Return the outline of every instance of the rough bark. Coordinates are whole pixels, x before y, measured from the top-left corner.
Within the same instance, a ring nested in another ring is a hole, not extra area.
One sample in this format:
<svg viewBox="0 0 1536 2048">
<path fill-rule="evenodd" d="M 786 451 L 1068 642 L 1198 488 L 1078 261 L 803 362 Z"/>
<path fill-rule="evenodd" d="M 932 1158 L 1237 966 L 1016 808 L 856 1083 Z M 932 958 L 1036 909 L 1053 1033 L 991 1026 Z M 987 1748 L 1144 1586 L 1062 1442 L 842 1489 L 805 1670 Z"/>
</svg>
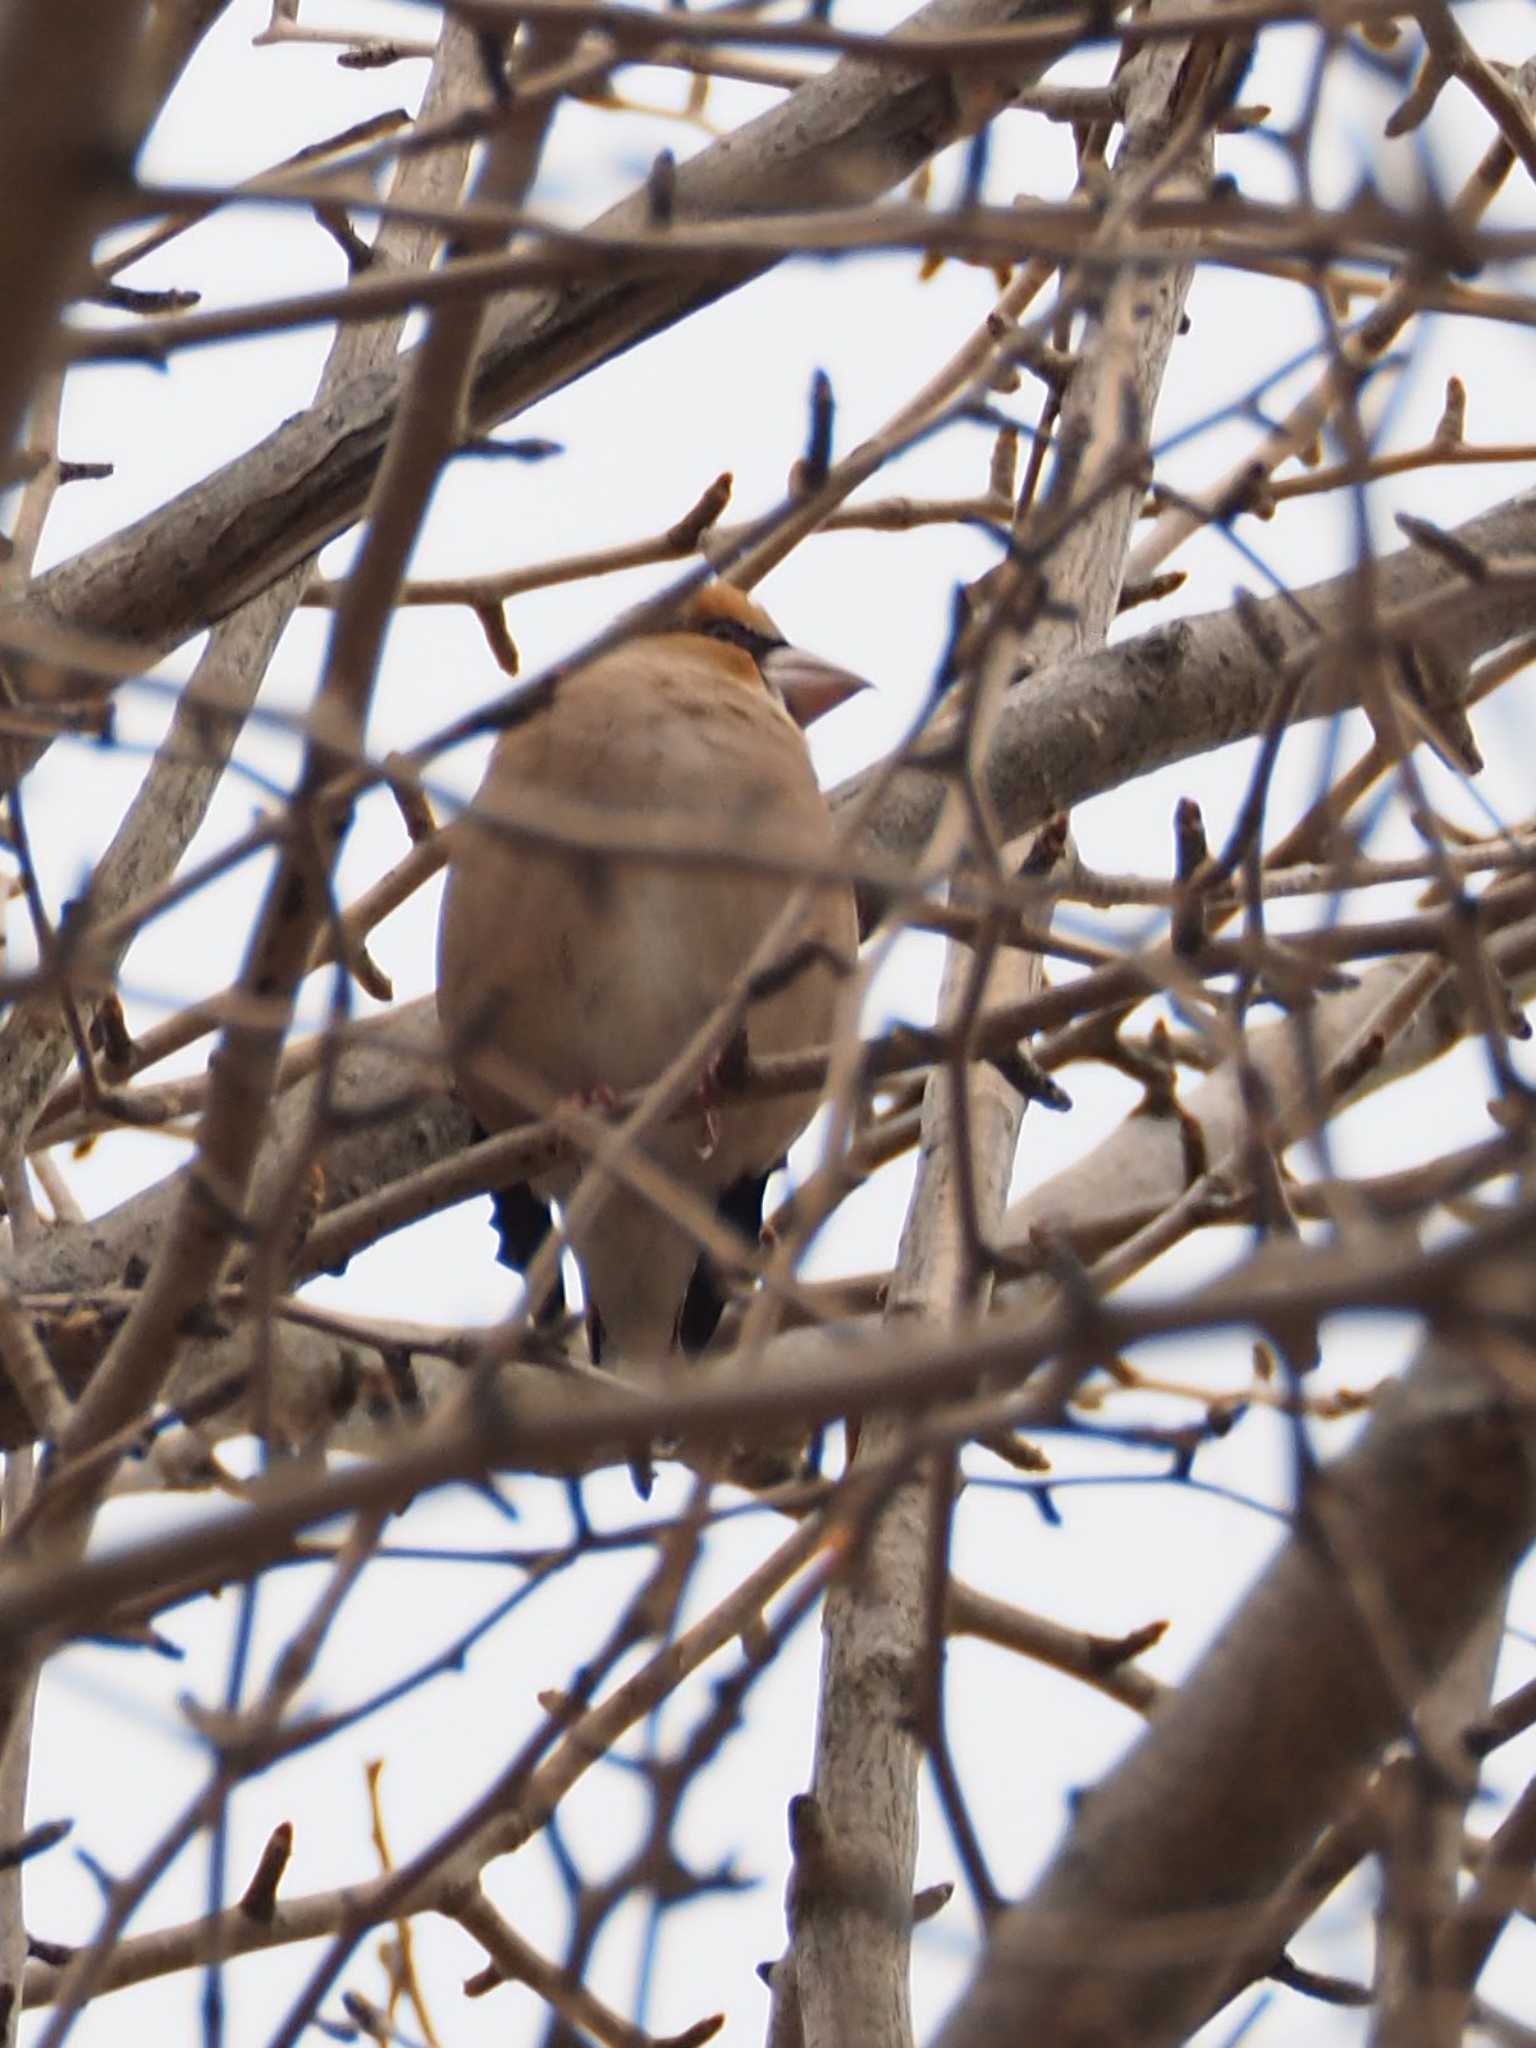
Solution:
<svg viewBox="0 0 1536 2048">
<path fill-rule="evenodd" d="M 1536 1445 L 1529 1422 L 1534 1357 L 1522 1347 L 1478 1345 L 1449 1331 L 1428 1343 L 1408 1375 L 1388 1390 L 1359 1445 L 1312 1482 L 1293 1534 L 1201 1663 L 1121 1765 L 1091 1792 L 1033 1894 L 999 1922 L 976 1980 L 939 2036 L 940 2048 L 994 2048 L 998 2041 L 1048 2039 L 1064 2048 L 1173 2048 L 1205 2014 L 1212 1989 L 1244 1950 L 1263 1905 L 1389 1741 L 1410 1729 L 1414 1709 L 1501 1592 L 1536 1528 Z M 1527 1275 L 1505 1273 L 1510 1305 L 1533 1306 Z"/>
</svg>

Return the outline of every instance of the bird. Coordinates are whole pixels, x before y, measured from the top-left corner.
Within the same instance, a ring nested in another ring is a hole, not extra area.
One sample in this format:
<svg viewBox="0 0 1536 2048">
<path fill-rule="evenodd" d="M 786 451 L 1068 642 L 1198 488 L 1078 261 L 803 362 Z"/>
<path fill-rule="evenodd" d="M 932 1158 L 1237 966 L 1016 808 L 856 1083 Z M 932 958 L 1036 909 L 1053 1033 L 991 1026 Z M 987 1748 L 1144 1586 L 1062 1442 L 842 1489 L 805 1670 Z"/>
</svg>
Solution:
<svg viewBox="0 0 1536 2048">
<path fill-rule="evenodd" d="M 699 587 L 670 621 L 567 671 L 501 733 L 472 806 L 448 828 L 447 875 L 439 927 L 437 1008 L 457 1089 L 482 1129 L 499 1132 L 544 1112 L 553 1100 L 600 1104 L 655 1080 L 708 1020 L 802 882 L 784 869 L 751 870 L 751 854 L 836 862 L 835 824 L 810 762 L 804 727 L 867 686 L 861 677 L 790 646 L 766 612 L 740 589 L 718 580 Z M 572 1229 L 593 1362 L 634 1367 L 700 1351 L 713 1335 L 725 1301 L 723 1281 L 686 1228 L 620 1180 L 610 1177 L 597 1208 Z M 755 1246 L 767 1181 L 816 1109 L 814 1096 L 720 1103 L 650 1131 L 640 1149 Z M 828 1043 L 859 938 L 852 886 L 832 873 L 812 886 L 781 972 L 763 977 L 745 1013 L 745 1047 L 752 1059 Z M 619 813 L 665 830 L 669 820 L 749 858 L 726 863 L 606 851 L 510 830 L 535 796 Z M 551 1228 L 550 1204 L 570 1195 L 582 1163 L 572 1160 L 499 1194 L 503 1259 L 524 1268 Z M 562 1286 L 534 1309 L 544 1319 L 564 1309 Z"/>
</svg>

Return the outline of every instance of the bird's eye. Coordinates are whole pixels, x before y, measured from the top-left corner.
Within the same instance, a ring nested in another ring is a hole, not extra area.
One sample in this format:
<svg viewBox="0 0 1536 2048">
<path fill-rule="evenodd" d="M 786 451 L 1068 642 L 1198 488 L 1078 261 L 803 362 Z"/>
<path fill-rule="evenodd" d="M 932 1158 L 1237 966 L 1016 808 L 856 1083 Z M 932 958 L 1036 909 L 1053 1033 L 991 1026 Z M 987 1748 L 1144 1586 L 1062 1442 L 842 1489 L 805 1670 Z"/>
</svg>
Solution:
<svg viewBox="0 0 1536 2048">
<path fill-rule="evenodd" d="M 759 630 L 741 621 L 727 617 L 714 617 L 699 623 L 694 629 L 705 635 L 742 648 L 759 662 L 773 650 L 788 645 L 781 636 Z"/>
</svg>

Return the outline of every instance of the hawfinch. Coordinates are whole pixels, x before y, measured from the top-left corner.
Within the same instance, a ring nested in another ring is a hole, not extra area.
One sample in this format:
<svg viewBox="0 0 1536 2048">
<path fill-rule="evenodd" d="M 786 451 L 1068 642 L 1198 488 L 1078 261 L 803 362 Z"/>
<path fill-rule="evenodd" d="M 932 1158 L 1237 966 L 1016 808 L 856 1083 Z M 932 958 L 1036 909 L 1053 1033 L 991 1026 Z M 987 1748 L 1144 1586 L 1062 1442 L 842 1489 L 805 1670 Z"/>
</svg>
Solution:
<svg viewBox="0 0 1536 2048">
<path fill-rule="evenodd" d="M 653 1082 L 707 1020 L 799 885 L 789 875 L 696 859 L 593 852 L 511 831 L 533 795 L 613 811 L 662 829 L 670 818 L 739 855 L 787 853 L 799 861 L 833 853 L 833 821 L 813 773 L 802 727 L 861 688 L 858 678 L 789 647 L 766 615 L 739 591 L 718 583 L 701 589 L 668 629 L 636 638 L 559 678 L 548 701 L 502 733 L 473 807 L 452 829 L 439 941 L 439 1012 L 458 1087 L 477 1118 L 492 1131 L 524 1121 L 563 1096 L 593 1103 Z M 615 1181 L 572 1241 L 583 1275 L 593 1356 L 648 1361 L 707 1343 L 722 1310 L 719 1282 L 691 1236 L 640 1194 Z M 757 1244 L 765 1182 L 815 1110 L 812 1097 L 746 1101 L 655 1128 L 644 1152 Z M 832 1036 L 841 964 L 854 958 L 858 931 L 852 888 L 831 882 L 811 890 L 782 978 L 749 1005 L 745 1022 L 749 1054 L 760 1058 L 824 1043 Z M 550 1228 L 548 1201 L 569 1194 L 581 1170 L 573 1162 L 501 1195 L 498 1210 L 505 1259 L 524 1267 Z"/>
</svg>

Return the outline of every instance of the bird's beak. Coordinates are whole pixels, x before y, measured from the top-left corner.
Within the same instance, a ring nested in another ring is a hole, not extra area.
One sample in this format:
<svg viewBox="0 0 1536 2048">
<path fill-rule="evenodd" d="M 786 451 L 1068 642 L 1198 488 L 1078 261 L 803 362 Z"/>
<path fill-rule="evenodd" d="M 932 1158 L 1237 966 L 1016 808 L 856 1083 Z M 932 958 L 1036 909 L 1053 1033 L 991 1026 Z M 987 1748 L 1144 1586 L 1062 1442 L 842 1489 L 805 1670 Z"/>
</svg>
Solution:
<svg viewBox="0 0 1536 2048">
<path fill-rule="evenodd" d="M 865 678 L 793 646 L 779 646 L 767 653 L 760 662 L 764 674 L 781 696 L 791 717 L 803 729 L 859 692 L 872 687 Z"/>
</svg>

